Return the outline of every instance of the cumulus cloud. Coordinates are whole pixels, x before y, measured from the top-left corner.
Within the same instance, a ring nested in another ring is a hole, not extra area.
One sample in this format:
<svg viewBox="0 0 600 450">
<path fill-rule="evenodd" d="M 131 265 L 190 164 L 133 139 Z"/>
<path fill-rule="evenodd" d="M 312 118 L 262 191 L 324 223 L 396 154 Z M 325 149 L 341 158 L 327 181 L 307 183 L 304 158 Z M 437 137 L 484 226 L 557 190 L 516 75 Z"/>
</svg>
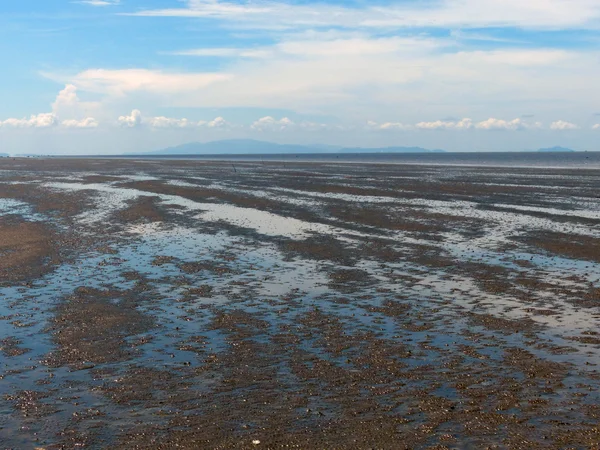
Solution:
<svg viewBox="0 0 600 450">
<path fill-rule="evenodd" d="M 213 120 L 206 123 L 204 122 L 200 122 L 200 126 L 206 124 L 207 127 L 212 128 L 223 128 L 232 125 L 228 122 L 222 117 L 218 117 L 214 119 Z"/>
<path fill-rule="evenodd" d="M 69 83 L 58 93 L 56 98 L 52 105 L 52 112 L 58 117 L 64 120 L 74 120 L 85 121 L 87 118 L 95 116 L 100 111 L 101 107 L 100 103 L 94 102 L 85 102 L 80 99 L 78 95 L 78 88 L 74 85 Z"/>
<path fill-rule="evenodd" d="M 54 111 L 58 110 L 65 106 L 72 106 L 78 103 L 79 101 L 77 94 L 77 87 L 72 84 L 67 84 L 64 89 L 59 92 L 52 106 Z"/>
<path fill-rule="evenodd" d="M 295 122 L 286 117 L 279 119 L 277 119 L 271 116 L 267 116 L 254 121 L 250 127 L 253 130 L 263 132 L 272 131 L 288 131 L 297 130 L 314 131 L 343 130 L 349 128 L 339 125 L 333 125 L 308 121 Z"/>
<path fill-rule="evenodd" d="M 92 128 L 96 128 L 100 125 L 97 120 L 93 118 L 84 118 L 86 119 L 79 120 L 75 119 L 65 120 L 61 122 L 61 125 L 66 128 L 85 129 Z"/>
<path fill-rule="evenodd" d="M 251 126 L 252 129 L 260 131 L 279 131 L 284 130 L 294 125 L 293 121 L 286 117 L 278 120 L 270 116 L 266 116 L 255 121 Z"/>
<path fill-rule="evenodd" d="M 175 118 L 171 118 L 160 116 L 158 117 L 153 117 L 146 120 L 146 122 L 150 127 L 157 128 L 189 128 L 197 126 L 198 124 L 197 122 L 191 121 L 186 118 L 179 119 Z"/>
<path fill-rule="evenodd" d="M 595 130 L 600 130 L 600 124 L 597 124 L 593 125 L 592 129 Z"/>
<path fill-rule="evenodd" d="M 563 131 L 570 130 L 575 130 L 579 129 L 579 126 L 575 124 L 563 120 L 559 120 L 554 122 L 550 125 L 550 129 L 553 130 Z"/>
<path fill-rule="evenodd" d="M 298 124 L 295 124 L 294 127 L 298 128 L 298 127 L 304 130 L 309 131 L 329 131 L 333 130 L 342 131 L 352 129 L 353 127 L 345 125 L 334 125 L 322 123 L 313 122 L 309 121 L 303 121 Z"/>
<path fill-rule="evenodd" d="M 415 125 L 416 128 L 422 130 L 467 130 L 473 128 L 473 122 L 471 118 L 465 118 L 459 121 L 442 121 L 440 120 L 432 122 L 420 122 Z"/>
<path fill-rule="evenodd" d="M 378 123 L 374 121 L 367 121 L 367 129 L 374 130 L 409 130 L 413 128 L 411 125 L 407 125 L 399 122 L 392 122 Z"/>
<path fill-rule="evenodd" d="M 89 103 L 81 102 L 77 95 L 77 87 L 71 84 L 67 84 L 58 94 L 52 105 L 52 112 L 32 115 L 28 118 L 10 118 L 0 122 L 0 127 L 9 128 L 50 128 L 57 127 L 71 129 L 79 129 L 96 128 L 100 125 L 96 119 L 85 114 L 86 110 L 91 109 L 94 103 Z"/>
<path fill-rule="evenodd" d="M 534 128 L 541 128 L 541 123 L 537 122 L 532 125 L 526 122 L 519 118 L 507 121 L 507 120 L 492 118 L 487 119 L 487 120 L 477 123 L 476 126 L 477 129 L 486 130 L 505 130 L 512 131 L 529 129 Z"/>
<path fill-rule="evenodd" d="M 218 117 L 210 121 L 193 121 L 186 118 L 171 118 L 162 116 L 152 117 L 144 117 L 139 109 L 135 109 L 128 115 L 121 116 L 117 119 L 117 123 L 122 126 L 128 128 L 146 127 L 160 129 L 184 129 L 205 127 L 212 128 L 222 128 L 232 125 L 222 117 Z"/>
<path fill-rule="evenodd" d="M 398 122 L 391 122 L 379 123 L 372 121 L 367 122 L 367 129 L 376 130 L 470 130 L 476 129 L 479 130 L 515 130 L 538 129 L 542 128 L 542 124 L 538 122 L 532 124 L 524 121 L 519 118 L 511 120 L 505 120 L 492 118 L 476 123 L 471 118 L 466 118 L 459 120 L 454 120 L 450 119 L 427 122 L 420 122 L 414 125 L 406 124 Z"/>
<path fill-rule="evenodd" d="M 53 127 L 59 124 L 57 116 L 52 113 L 41 113 L 43 114 L 33 115 L 28 118 L 24 118 L 20 119 L 10 118 L 1 122 L 0 123 L 1 127 L 22 128 L 48 128 Z"/>
<path fill-rule="evenodd" d="M 142 123 L 142 115 L 140 110 L 134 109 L 130 115 L 120 116 L 117 120 L 118 123 L 124 127 L 133 128 L 139 127 Z"/>
</svg>

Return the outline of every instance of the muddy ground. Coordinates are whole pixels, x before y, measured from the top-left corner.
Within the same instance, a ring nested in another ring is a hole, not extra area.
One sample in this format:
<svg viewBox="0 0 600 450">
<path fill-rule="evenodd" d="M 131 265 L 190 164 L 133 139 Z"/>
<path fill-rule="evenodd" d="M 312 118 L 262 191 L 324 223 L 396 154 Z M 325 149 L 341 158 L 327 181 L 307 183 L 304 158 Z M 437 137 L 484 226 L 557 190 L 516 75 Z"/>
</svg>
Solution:
<svg viewBox="0 0 600 450">
<path fill-rule="evenodd" d="M 600 448 L 600 171 L 361 164 L 227 162 L 95 159 L 1 159 L 0 164 L 0 448 L 15 449 L 327 448 L 376 449 L 429 448 Z"/>
</svg>

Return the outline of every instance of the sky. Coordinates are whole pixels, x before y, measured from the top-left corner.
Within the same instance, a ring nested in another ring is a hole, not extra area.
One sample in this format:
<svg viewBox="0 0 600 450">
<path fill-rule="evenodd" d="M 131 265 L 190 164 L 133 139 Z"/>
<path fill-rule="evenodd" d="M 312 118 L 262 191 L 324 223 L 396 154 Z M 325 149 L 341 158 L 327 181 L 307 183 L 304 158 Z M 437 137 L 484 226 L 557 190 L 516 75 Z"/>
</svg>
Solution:
<svg viewBox="0 0 600 450">
<path fill-rule="evenodd" d="M 94 154 L 152 151 L 189 142 L 228 139 L 253 139 L 284 143 L 373 147 L 392 146 L 417 146 L 458 151 L 519 151 L 559 145 L 579 150 L 600 151 L 600 0 L 247 0 L 5 0 L 0 3 L 0 153 Z"/>
</svg>

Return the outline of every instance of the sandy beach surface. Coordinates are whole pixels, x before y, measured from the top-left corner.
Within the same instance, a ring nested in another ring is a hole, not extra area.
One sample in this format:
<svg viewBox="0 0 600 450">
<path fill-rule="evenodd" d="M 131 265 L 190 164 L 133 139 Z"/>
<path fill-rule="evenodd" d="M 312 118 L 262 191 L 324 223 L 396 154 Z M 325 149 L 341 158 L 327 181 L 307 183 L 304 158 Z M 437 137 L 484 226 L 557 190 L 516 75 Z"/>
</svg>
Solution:
<svg viewBox="0 0 600 450">
<path fill-rule="evenodd" d="M 305 449 L 600 448 L 600 170 L 289 162 L 5 158 L 0 160 L 0 449 L 300 448 Z"/>
</svg>

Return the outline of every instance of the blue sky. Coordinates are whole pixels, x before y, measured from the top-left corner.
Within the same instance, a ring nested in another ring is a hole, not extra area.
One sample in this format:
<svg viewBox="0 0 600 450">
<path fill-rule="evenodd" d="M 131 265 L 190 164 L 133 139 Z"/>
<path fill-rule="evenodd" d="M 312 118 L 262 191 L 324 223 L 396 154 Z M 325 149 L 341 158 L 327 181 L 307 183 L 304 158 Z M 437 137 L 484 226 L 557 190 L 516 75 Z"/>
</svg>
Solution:
<svg viewBox="0 0 600 450">
<path fill-rule="evenodd" d="M 237 138 L 249 138 L 291 143 L 375 146 L 412 145 L 461 151 L 520 150 L 560 144 L 580 150 L 600 150 L 600 0 L 428 0 L 374 1 L 100 0 L 20 0 L 0 3 L 0 152 L 109 153 L 150 150 L 191 141 Z"/>
</svg>

